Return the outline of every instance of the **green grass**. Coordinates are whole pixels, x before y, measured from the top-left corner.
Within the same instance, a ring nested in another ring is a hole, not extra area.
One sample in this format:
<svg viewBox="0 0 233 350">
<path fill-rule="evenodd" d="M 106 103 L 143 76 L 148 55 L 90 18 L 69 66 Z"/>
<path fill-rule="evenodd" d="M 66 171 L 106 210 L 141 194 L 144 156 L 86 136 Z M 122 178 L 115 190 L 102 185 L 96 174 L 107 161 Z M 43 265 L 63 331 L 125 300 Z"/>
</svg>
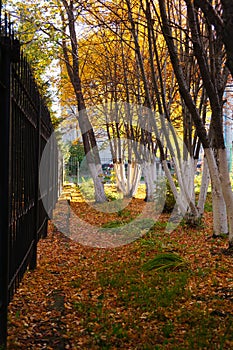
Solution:
<svg viewBox="0 0 233 350">
<path fill-rule="evenodd" d="M 121 247 L 103 250 L 89 248 L 79 251 L 78 256 L 74 256 L 67 273 L 71 272 L 70 279 L 64 279 L 67 295 L 67 308 L 62 316 L 64 324 L 67 318 L 69 327 L 66 336 L 74 342 L 74 348 L 93 349 L 123 349 L 154 350 L 229 350 L 228 342 L 233 340 L 233 317 L 231 309 L 230 299 L 226 299 L 218 290 L 222 285 L 221 274 L 227 272 L 227 283 L 231 284 L 233 280 L 232 276 L 229 272 L 229 264 L 223 263 L 221 256 L 213 257 L 198 242 L 204 242 L 210 246 L 224 243 L 222 239 L 204 241 L 208 233 L 199 228 L 188 229 L 184 225 L 180 231 L 169 234 L 163 231 L 167 224 L 161 220 L 155 223 L 149 231 L 135 241 L 125 249 Z M 131 216 L 129 209 L 118 210 L 117 220 L 107 224 L 105 227 L 116 228 L 116 232 L 123 230 Z M 142 228 L 151 224 L 147 219 L 137 223 L 136 227 Z M 14 311 L 17 324 L 24 312 Z M 79 344 L 79 338 L 86 342 L 83 346 Z M 134 225 L 130 223 L 130 234 L 134 229 Z M 229 313 L 225 303 L 229 303 Z M 75 315 L 73 323 L 69 320 Z M 208 287 L 212 288 L 210 293 Z"/>
<path fill-rule="evenodd" d="M 117 213 L 118 216 L 122 218 L 127 218 L 131 217 L 131 212 L 129 210 L 125 209 L 121 210 L 120 209 Z"/>
<path fill-rule="evenodd" d="M 144 264 L 143 268 L 145 271 L 156 270 L 156 271 L 163 270 L 171 270 L 187 268 L 188 264 L 183 258 L 176 254 L 172 253 L 162 253 L 155 256 L 155 257 L 148 261 Z"/>
<path fill-rule="evenodd" d="M 111 221 L 107 223 L 102 224 L 101 227 L 104 228 L 115 228 L 125 225 L 125 222 L 117 220 L 113 221 Z"/>
<path fill-rule="evenodd" d="M 116 264 L 114 275 L 110 268 L 98 273 L 94 284 L 95 288 L 103 290 L 97 299 L 93 300 L 90 298 L 82 302 L 74 304 L 74 307 L 78 315 L 83 321 L 83 326 L 91 337 L 90 345 L 95 346 L 99 349 L 111 349 L 113 345 L 119 348 L 127 348 L 127 345 L 130 340 L 130 334 L 140 332 L 140 323 L 145 320 L 147 329 L 147 333 L 146 342 L 139 349 L 166 349 L 169 343 L 169 349 L 181 349 L 185 350 L 202 349 L 227 349 L 224 346 L 226 339 L 233 339 L 232 328 L 232 319 L 229 319 L 229 327 L 225 326 L 224 334 L 219 337 L 219 346 L 212 345 L 214 330 L 219 329 L 219 319 L 203 311 L 197 302 L 191 312 L 181 307 L 181 312 L 174 314 L 171 319 L 166 313 L 172 308 L 176 311 L 176 305 L 183 300 L 188 300 L 191 296 L 190 292 L 187 288 L 187 284 L 191 275 L 190 270 L 164 269 L 156 271 L 152 270 L 146 271 L 145 280 L 143 284 L 140 277 L 141 271 L 134 266 L 127 266 L 127 264 L 121 263 L 117 266 Z M 185 347 L 176 343 L 176 327 L 178 323 L 182 328 L 182 324 L 189 324 L 184 337 L 187 345 Z M 152 332 L 150 334 L 150 323 L 156 323 L 162 338 L 161 344 L 155 345 Z M 111 309 L 111 306 L 105 304 L 109 293 L 115 293 L 115 304 Z M 118 315 L 118 310 L 121 310 L 121 319 L 117 323 Z M 95 324 L 101 325 L 96 332 Z M 128 310 L 124 318 L 124 310 Z M 136 314 L 133 310 L 137 310 Z"/>
<path fill-rule="evenodd" d="M 212 212 L 213 211 L 212 204 L 209 200 L 207 200 L 204 206 L 205 213 L 206 212 Z"/>
<path fill-rule="evenodd" d="M 139 334 L 141 331 L 141 323 L 144 318 L 148 328 L 147 344 L 144 344 L 144 349 L 155 349 L 153 334 L 149 330 L 149 324 L 156 322 L 161 329 L 161 333 L 165 339 L 171 339 L 174 334 L 174 328 L 172 320 L 167 319 L 166 312 L 166 308 L 169 308 L 187 293 L 186 286 L 188 279 L 188 274 L 183 272 L 172 272 L 162 271 L 156 275 L 150 272 L 147 279 L 146 283 L 142 283 L 140 269 L 136 269 L 133 265 L 130 267 L 123 263 L 120 263 L 113 275 L 112 268 L 98 273 L 92 289 L 102 290 L 102 293 L 97 298 L 93 298 L 91 294 L 84 300 L 74 303 L 74 308 L 78 318 L 86 332 L 90 337 L 90 346 L 96 347 L 103 349 L 111 349 L 113 345 L 117 348 L 127 348 L 131 333 Z M 114 305 L 106 304 L 109 292 L 116 295 Z M 118 322 L 119 313 L 121 309 L 121 316 Z M 136 314 L 133 310 L 137 310 Z M 148 339 L 152 339 L 150 343 Z"/>
<path fill-rule="evenodd" d="M 224 326 L 224 333 L 219 338 L 218 345 L 213 344 L 214 332 L 218 332 L 219 328 L 219 319 L 218 319 L 210 314 L 206 313 L 198 306 L 191 312 L 184 311 L 179 318 L 179 323 L 186 322 L 189 326 L 188 330 L 186 333 L 185 337 L 187 340 L 188 346 L 187 350 L 198 349 L 227 349 L 224 346 L 226 339 L 233 340 L 232 328 L 233 324 L 233 317 L 230 317 L 228 321 L 228 325 Z"/>
<path fill-rule="evenodd" d="M 190 271 L 188 262 L 179 254 L 163 251 L 154 255 L 150 252 L 161 250 L 161 243 L 165 246 L 171 243 L 169 237 L 163 236 L 163 244 L 160 237 L 154 229 L 144 237 L 139 240 L 140 254 L 138 258 L 127 262 L 121 261 L 109 266 L 107 259 L 104 263 L 104 270 L 98 272 L 92 286 L 93 290 L 102 290 L 101 294 L 94 301 L 92 297 L 75 305 L 78 316 L 83 319 L 83 326 L 91 339 L 89 345 L 101 349 L 112 349 L 113 345 L 119 349 L 127 348 L 127 344 L 131 344 L 132 333 L 139 334 L 145 321 L 144 333 L 146 331 L 145 342 L 142 337 L 139 349 L 158 349 L 162 350 L 169 349 L 176 350 L 219 349 L 226 350 L 226 340 L 233 339 L 232 330 L 232 318 L 229 317 L 229 325 L 219 323 L 219 317 L 213 315 L 209 312 L 203 312 L 200 301 L 193 301 L 188 285 L 190 278 L 195 275 L 200 281 L 209 274 L 209 270 L 201 268 L 196 272 Z M 182 327 L 186 326 L 184 337 L 185 345 L 181 344 L 176 339 L 176 326 Z M 181 307 L 183 300 L 189 300 L 193 305 L 191 311 Z M 153 331 L 150 331 L 150 324 L 156 324 L 158 333 L 156 337 L 160 340 L 155 340 Z M 115 294 L 114 305 L 107 305 L 108 294 Z M 220 328 L 222 333 L 218 336 L 218 346 L 216 342 L 216 333 Z M 97 331 L 95 324 L 99 325 Z M 174 312 L 169 314 L 170 310 Z"/>
</svg>

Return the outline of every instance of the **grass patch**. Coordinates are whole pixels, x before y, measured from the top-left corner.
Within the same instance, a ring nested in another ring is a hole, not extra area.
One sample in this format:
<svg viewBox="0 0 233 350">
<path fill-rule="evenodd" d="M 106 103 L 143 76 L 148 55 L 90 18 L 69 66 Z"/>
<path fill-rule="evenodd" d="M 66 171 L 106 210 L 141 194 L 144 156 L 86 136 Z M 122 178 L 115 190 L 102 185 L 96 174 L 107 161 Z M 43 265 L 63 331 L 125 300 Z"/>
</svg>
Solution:
<svg viewBox="0 0 233 350">
<path fill-rule="evenodd" d="M 119 210 L 117 213 L 118 216 L 122 218 L 127 218 L 131 217 L 131 212 L 129 210 L 125 209 L 123 210 Z"/>
<path fill-rule="evenodd" d="M 162 253 L 157 255 L 152 259 L 146 262 L 143 266 L 143 270 L 146 271 L 154 270 L 158 271 L 163 270 L 178 270 L 182 269 L 187 268 L 188 264 L 183 258 L 176 254 L 172 253 Z"/>
<path fill-rule="evenodd" d="M 219 325 L 219 318 L 214 316 L 210 313 L 205 313 L 198 308 L 191 313 L 189 312 L 184 312 L 179 320 L 181 323 L 186 322 L 189 327 L 185 336 L 185 338 L 187 341 L 187 350 L 198 349 L 228 349 L 227 340 L 233 341 L 232 328 L 233 330 L 233 317 L 231 316 L 228 320 L 227 324 L 223 325 L 223 330 L 222 334 L 219 334 L 222 326 Z M 216 333 L 219 335 L 218 344 L 214 343 L 216 340 Z"/>
<path fill-rule="evenodd" d="M 105 223 L 100 226 L 103 228 L 116 228 L 122 226 L 126 225 L 125 224 L 125 222 L 117 220 L 116 221 L 112 221 Z"/>
</svg>

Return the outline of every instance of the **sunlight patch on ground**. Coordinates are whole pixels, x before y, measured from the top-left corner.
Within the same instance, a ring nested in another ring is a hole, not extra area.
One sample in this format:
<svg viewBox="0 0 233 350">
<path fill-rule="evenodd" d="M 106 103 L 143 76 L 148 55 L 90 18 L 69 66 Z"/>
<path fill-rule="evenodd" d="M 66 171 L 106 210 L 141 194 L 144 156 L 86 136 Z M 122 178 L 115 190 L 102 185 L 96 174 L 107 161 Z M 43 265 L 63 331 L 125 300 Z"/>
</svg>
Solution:
<svg viewBox="0 0 233 350">
<path fill-rule="evenodd" d="M 71 202 L 89 202 L 89 200 L 87 200 L 85 195 L 82 195 L 82 191 L 73 183 L 65 182 L 63 188 L 62 192 L 59 198 L 59 200 L 68 200 Z M 112 202 L 113 201 L 118 201 L 116 200 L 124 201 L 123 196 L 117 189 L 115 185 L 111 185 L 107 184 L 105 186 L 105 190 L 107 197 L 111 195 Z M 145 197 L 145 184 L 140 184 L 136 193 L 133 197 L 139 199 L 144 199 Z M 107 204 L 103 203 L 102 205 L 108 205 L 109 207 L 109 201 Z M 132 199 L 127 199 L 127 203 L 128 202 Z M 117 206 L 117 202 L 116 204 L 115 202 L 114 206 Z"/>
</svg>

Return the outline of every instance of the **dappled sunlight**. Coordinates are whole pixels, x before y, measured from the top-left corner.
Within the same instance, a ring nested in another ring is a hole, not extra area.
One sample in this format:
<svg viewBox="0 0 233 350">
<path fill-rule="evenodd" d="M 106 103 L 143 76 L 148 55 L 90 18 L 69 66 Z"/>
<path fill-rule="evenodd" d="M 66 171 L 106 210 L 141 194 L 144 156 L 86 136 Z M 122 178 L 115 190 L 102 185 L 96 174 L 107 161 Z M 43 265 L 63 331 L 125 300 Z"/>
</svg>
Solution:
<svg viewBox="0 0 233 350">
<path fill-rule="evenodd" d="M 75 213 L 78 217 L 93 225 L 100 226 L 114 220 L 120 219 L 122 222 L 126 222 L 130 219 L 131 220 L 140 215 L 145 205 L 144 196 L 145 198 L 145 191 L 143 194 L 143 187 L 139 190 L 135 198 L 124 198 L 120 199 L 110 200 L 104 203 L 92 203 L 88 202 L 82 194 L 78 187 L 71 184 L 69 184 L 64 186 L 64 187 L 55 211 L 61 206 L 60 202 L 65 202 L 69 201 L 70 207 Z M 63 204 L 63 215 L 64 213 L 64 207 L 68 208 L 67 205 Z M 111 193 L 116 193 L 116 192 L 113 186 Z M 69 215 L 68 210 L 66 208 L 67 215 Z M 109 191 L 110 186 L 108 186 Z"/>
<path fill-rule="evenodd" d="M 137 239 L 148 232 L 148 231 L 157 220 L 161 212 L 160 206 L 156 207 L 156 202 L 151 202 L 147 203 L 144 199 L 145 195 L 144 191 L 145 187 L 141 186 L 137 193 L 136 198 L 117 198 L 118 193 L 115 188 L 108 185 L 108 191 L 111 192 L 111 199 L 104 203 L 90 203 L 82 194 L 79 188 L 71 184 L 66 184 L 61 195 L 54 211 L 52 220 L 57 229 L 73 240 L 85 245 L 104 248 L 110 247 L 114 247 L 127 244 Z"/>
</svg>

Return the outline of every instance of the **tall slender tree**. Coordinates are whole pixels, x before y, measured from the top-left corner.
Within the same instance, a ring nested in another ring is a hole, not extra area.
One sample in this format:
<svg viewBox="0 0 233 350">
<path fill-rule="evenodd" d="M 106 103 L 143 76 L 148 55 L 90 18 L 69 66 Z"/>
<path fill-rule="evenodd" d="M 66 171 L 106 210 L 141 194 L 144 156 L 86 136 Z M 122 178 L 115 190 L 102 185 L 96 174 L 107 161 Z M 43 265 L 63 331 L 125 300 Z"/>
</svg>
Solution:
<svg viewBox="0 0 233 350">
<path fill-rule="evenodd" d="M 223 60 L 219 65 L 219 61 L 211 55 L 211 51 L 204 50 L 203 42 L 204 38 L 201 36 L 198 12 L 193 1 L 185 0 L 192 41 L 193 51 L 197 61 L 204 86 L 210 102 L 211 110 L 210 135 L 208 136 L 205 127 L 197 109 L 195 102 L 189 92 L 182 68 L 180 67 L 179 58 L 172 34 L 171 25 L 168 16 L 168 3 L 159 0 L 163 34 L 167 43 L 172 64 L 179 86 L 180 92 L 191 115 L 196 128 L 196 131 L 202 143 L 208 163 L 212 185 L 212 189 L 217 197 L 222 198 L 223 195 L 227 213 L 229 236 L 229 247 L 233 247 L 233 195 L 230 183 L 229 174 L 227 168 L 226 150 L 224 143 L 222 123 L 222 107 L 223 103 L 222 99 L 227 73 L 224 68 L 224 64 Z M 221 212 L 222 207 L 214 208 L 215 213 L 220 213 L 220 221 L 225 219 L 224 212 Z M 213 76 L 211 67 L 215 69 L 215 73 Z M 216 42 L 216 49 L 219 49 Z M 212 39 L 215 37 L 213 32 Z"/>
<path fill-rule="evenodd" d="M 66 12 L 63 12 L 61 7 L 61 15 L 63 27 L 62 34 L 62 48 L 66 66 L 69 77 L 73 87 L 76 98 L 79 113 L 77 117 L 82 135 L 85 152 L 91 175 L 93 179 L 95 192 L 95 198 L 97 202 L 103 202 L 107 200 L 104 191 L 104 187 L 101 179 L 102 169 L 96 140 L 92 125 L 89 119 L 82 89 L 82 83 L 80 73 L 79 53 L 76 29 L 77 24 L 76 21 L 79 9 L 75 7 L 74 1 L 61 0 Z M 69 44 L 67 41 L 68 38 Z"/>
</svg>

